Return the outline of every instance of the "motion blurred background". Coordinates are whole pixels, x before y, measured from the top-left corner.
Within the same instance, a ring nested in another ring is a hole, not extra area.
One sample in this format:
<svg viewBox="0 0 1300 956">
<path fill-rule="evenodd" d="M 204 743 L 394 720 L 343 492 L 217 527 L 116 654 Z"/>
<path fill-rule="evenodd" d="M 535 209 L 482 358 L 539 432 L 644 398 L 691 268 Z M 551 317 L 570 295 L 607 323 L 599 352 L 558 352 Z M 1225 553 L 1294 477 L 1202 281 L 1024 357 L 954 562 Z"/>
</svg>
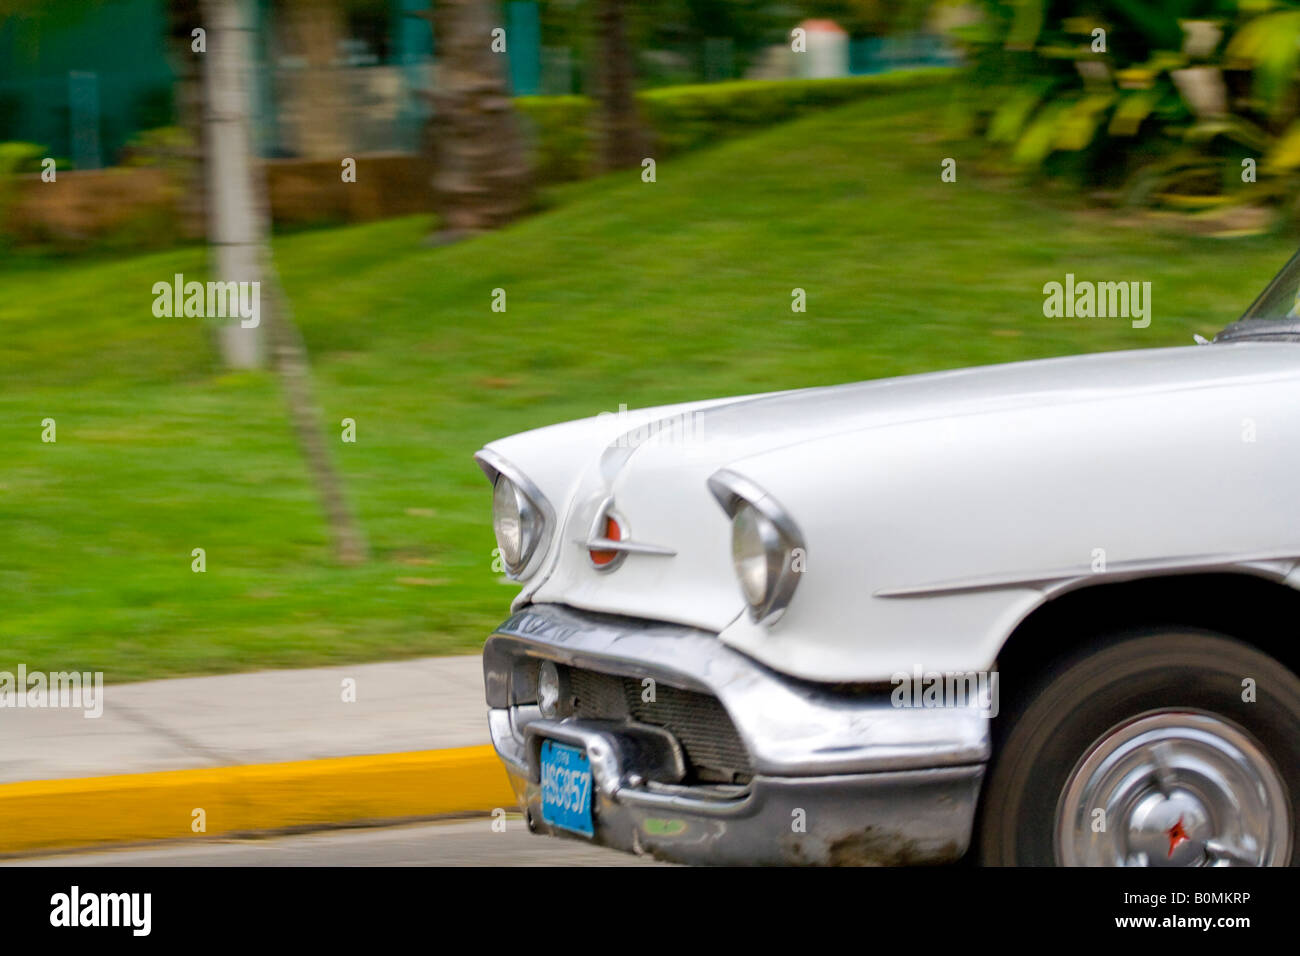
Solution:
<svg viewBox="0 0 1300 956">
<path fill-rule="evenodd" d="M 1187 344 L 1232 322 L 1293 249 L 1300 173 L 1300 6 L 1268 2 L 919 3 L 906 0 L 433 0 L 0 0 L 0 647 L 32 669 L 103 670 L 109 681 L 475 650 L 514 594 L 494 560 L 487 486 L 469 456 L 487 440 L 532 427 L 629 407 L 1089 351 Z M 176 276 L 263 281 L 263 326 L 242 345 L 213 319 L 155 316 L 153 285 Z M 1043 317 L 1043 285 L 1068 273 L 1100 281 L 1151 281 L 1153 323 Z"/>
</svg>

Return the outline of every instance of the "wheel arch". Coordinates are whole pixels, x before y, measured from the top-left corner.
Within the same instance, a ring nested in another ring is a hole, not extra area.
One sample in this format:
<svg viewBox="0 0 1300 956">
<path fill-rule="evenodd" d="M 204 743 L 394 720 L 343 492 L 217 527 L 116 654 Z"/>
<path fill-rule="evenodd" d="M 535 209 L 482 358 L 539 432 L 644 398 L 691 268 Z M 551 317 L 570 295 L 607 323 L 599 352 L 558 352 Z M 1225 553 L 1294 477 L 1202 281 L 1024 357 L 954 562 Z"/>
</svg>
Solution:
<svg viewBox="0 0 1300 956">
<path fill-rule="evenodd" d="M 1052 665 L 1104 633 L 1149 628 L 1183 627 L 1216 631 L 1249 643 L 1280 661 L 1294 673 L 1300 674 L 1300 590 L 1283 583 L 1243 571 L 1157 575 L 1121 582 L 1105 582 L 1069 591 L 1039 605 L 1016 626 L 999 651 L 997 662 L 1001 692 L 1013 698 Z"/>
</svg>

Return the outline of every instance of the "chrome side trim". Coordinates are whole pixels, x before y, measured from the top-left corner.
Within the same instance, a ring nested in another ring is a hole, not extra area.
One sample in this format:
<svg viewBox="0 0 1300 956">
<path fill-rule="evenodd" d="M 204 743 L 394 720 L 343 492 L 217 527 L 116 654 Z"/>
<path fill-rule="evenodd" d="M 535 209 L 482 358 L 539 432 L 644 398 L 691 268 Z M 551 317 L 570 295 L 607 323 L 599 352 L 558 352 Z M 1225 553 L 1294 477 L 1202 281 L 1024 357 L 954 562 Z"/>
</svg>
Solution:
<svg viewBox="0 0 1300 956">
<path fill-rule="evenodd" d="M 587 551 L 590 565 L 599 572 L 608 572 L 619 566 L 627 553 L 632 553 L 663 556 L 674 556 L 678 553 L 674 549 L 632 541 L 627 539 L 615 540 L 607 538 L 603 533 L 606 519 L 611 518 L 616 521 L 625 534 L 631 535 L 630 527 L 625 517 L 613 509 L 614 502 L 612 496 L 604 499 L 597 508 L 586 539 L 576 539 L 575 542 Z M 617 552 L 612 560 L 603 564 L 598 564 L 589 557 L 592 550 Z"/>
<path fill-rule="evenodd" d="M 873 592 L 873 597 L 888 598 L 926 597 L 947 594 L 1028 587 L 1051 591 L 1061 591 L 1090 582 L 1120 582 L 1139 578 L 1155 573 L 1195 573 L 1233 571 L 1245 571 L 1280 582 L 1285 580 L 1300 560 L 1300 551 L 1288 550 L 1280 552 L 1233 555 L 1209 555 L 1155 558 L 1110 563 L 1105 571 L 1093 571 L 1087 567 L 1076 567 L 1035 572 L 1019 572 L 969 577 L 914 586 L 880 589 Z M 1284 569 L 1269 566 L 1290 561 L 1290 566 Z"/>
<path fill-rule="evenodd" d="M 553 507 L 535 483 L 502 456 L 487 447 L 474 454 L 474 459 L 494 488 L 498 475 L 504 475 L 513 483 L 541 514 L 542 520 L 539 536 L 523 559 L 521 568 L 516 572 L 508 572 L 508 578 L 521 581 L 531 577 L 541 565 L 550 549 L 551 538 L 555 536 L 557 528 L 556 517 Z"/>
<path fill-rule="evenodd" d="M 590 550 L 604 550 L 663 556 L 675 556 L 678 552 L 671 548 L 623 540 L 617 541 L 606 538 L 590 538 L 586 539 L 575 539 L 576 543 Z"/>
</svg>

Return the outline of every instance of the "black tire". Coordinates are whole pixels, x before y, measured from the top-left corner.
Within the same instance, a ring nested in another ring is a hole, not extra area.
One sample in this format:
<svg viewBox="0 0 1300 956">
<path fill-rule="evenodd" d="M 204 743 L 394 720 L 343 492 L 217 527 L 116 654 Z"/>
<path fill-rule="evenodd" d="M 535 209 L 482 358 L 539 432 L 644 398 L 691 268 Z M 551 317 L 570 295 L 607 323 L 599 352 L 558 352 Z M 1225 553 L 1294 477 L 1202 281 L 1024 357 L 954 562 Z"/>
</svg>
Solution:
<svg viewBox="0 0 1300 956">
<path fill-rule="evenodd" d="M 1055 832 L 1058 801 L 1077 764 L 1092 745 L 1117 724 L 1148 712 L 1171 708 L 1197 709 L 1231 722 L 1246 733 L 1269 758 L 1283 783 L 1292 826 L 1290 865 L 1300 865 L 1300 835 L 1295 834 L 1300 807 L 1300 678 L 1259 649 L 1225 635 L 1184 629 L 1110 636 L 1067 658 L 1049 672 L 1009 711 L 984 788 L 977 831 L 978 860 L 984 865 L 1056 865 Z M 1257 701 L 1243 701 L 1243 678 L 1255 679 Z"/>
</svg>

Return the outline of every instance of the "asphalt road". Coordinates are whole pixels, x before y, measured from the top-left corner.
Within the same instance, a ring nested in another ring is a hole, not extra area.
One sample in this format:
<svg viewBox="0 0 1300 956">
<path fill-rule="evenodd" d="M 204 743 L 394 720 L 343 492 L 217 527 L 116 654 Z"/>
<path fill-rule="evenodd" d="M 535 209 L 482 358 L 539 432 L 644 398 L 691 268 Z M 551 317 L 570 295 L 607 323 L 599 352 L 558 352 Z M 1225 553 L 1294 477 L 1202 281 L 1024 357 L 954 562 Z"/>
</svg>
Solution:
<svg viewBox="0 0 1300 956">
<path fill-rule="evenodd" d="M 144 847 L 5 859 L 0 866 L 224 866 L 231 867 L 266 866 L 596 866 L 659 865 L 650 860 L 577 842 L 530 835 L 520 818 L 508 819 L 505 832 L 494 832 L 490 818 L 473 820 L 319 832 L 268 838 L 156 844 Z"/>
</svg>

